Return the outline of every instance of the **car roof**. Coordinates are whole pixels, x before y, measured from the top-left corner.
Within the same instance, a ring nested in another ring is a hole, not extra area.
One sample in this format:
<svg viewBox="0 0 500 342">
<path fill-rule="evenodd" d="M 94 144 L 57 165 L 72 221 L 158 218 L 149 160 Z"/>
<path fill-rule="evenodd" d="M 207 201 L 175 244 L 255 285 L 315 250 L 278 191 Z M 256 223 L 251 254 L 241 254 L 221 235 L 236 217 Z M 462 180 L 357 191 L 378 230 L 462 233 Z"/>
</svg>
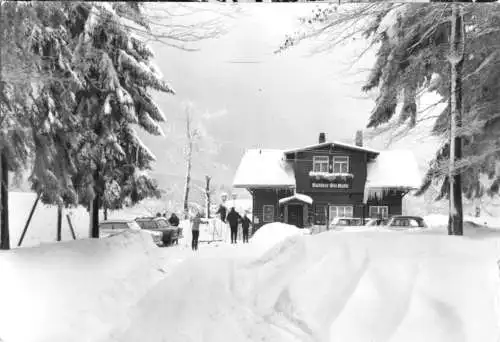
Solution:
<svg viewBox="0 0 500 342">
<path fill-rule="evenodd" d="M 113 220 L 104 220 L 99 222 L 99 224 L 112 223 L 128 223 L 133 222 L 133 220 L 117 219 Z"/>
<path fill-rule="evenodd" d="M 394 219 L 408 219 L 423 220 L 423 218 L 418 216 L 399 215 L 398 215 L 391 217 Z"/>
</svg>

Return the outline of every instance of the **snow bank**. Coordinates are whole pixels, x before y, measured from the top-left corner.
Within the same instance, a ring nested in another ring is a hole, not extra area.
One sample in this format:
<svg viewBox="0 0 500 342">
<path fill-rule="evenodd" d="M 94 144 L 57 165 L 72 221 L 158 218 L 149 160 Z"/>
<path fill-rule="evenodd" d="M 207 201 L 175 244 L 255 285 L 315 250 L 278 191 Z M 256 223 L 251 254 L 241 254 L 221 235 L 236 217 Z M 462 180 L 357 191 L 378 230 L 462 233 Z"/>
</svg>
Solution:
<svg viewBox="0 0 500 342">
<path fill-rule="evenodd" d="M 298 337 L 305 341 L 440 341 L 497 341 L 500 336 L 498 294 L 500 282 L 496 261 L 500 254 L 497 241 L 478 241 L 465 238 L 454 238 L 421 234 L 383 234 L 373 233 L 345 234 L 332 232 L 309 237 L 291 237 L 251 264 L 242 272 L 255 281 L 244 290 L 253 294 L 256 310 L 269 318 L 272 323 L 285 329 L 293 329 Z"/>
<path fill-rule="evenodd" d="M 500 238 L 500 223 L 498 218 L 485 216 L 481 217 L 464 216 L 464 221 L 463 228 L 465 237 L 479 239 L 496 238 Z M 448 216 L 441 214 L 432 214 L 423 217 L 430 229 L 428 233 L 441 234 L 446 234 L 448 223 Z"/>
<path fill-rule="evenodd" d="M 105 341 L 109 342 L 164 341 L 191 341 L 218 342 L 222 341 L 249 342 L 269 340 L 274 341 L 284 341 L 282 332 L 268 324 L 264 318 L 254 312 L 234 295 L 235 273 L 235 266 L 231 260 L 221 260 L 217 262 L 200 259 L 191 259 L 175 271 L 172 277 L 157 284 L 137 305 L 128 322 L 128 326 L 119 328 L 112 333 Z M 291 342 L 300 342 L 288 333 L 286 341 Z"/>
<path fill-rule="evenodd" d="M 29 227 L 22 244 L 22 247 L 33 246 L 40 244 L 42 242 L 52 242 L 56 241 L 57 235 L 57 207 L 45 205 L 39 202 L 33 216 Z M 25 225 L 32 207 L 36 199 L 36 193 L 9 192 L 9 212 L 11 243 L 12 248 L 16 247 Z M 84 207 L 80 207 L 76 209 L 63 210 L 62 233 L 62 240 L 72 240 L 72 237 L 66 215 L 69 214 L 77 238 L 88 237 L 89 233 L 89 215 Z"/>
<path fill-rule="evenodd" d="M 157 254 L 159 250 L 153 243 L 149 235 L 143 232 L 131 232 L 99 240 L 81 240 L 41 245 L 37 247 L 18 249 L 0 252 L 0 273 L 2 277 L 0 285 L 0 336 L 7 342 L 39 342 L 96 341 L 124 318 L 128 307 L 141 298 L 148 288 L 161 279 L 163 273 L 158 264 L 160 259 Z"/>
<path fill-rule="evenodd" d="M 21 247 L 37 246 L 41 243 L 48 243 L 55 242 L 57 237 L 57 206 L 44 205 L 40 201 L 35 211 Z M 32 207 L 36 199 L 36 194 L 29 192 L 9 192 L 9 212 L 11 243 L 11 248 L 16 247 L 25 225 Z M 63 211 L 62 232 L 62 241 L 73 240 L 66 215 L 69 214 L 75 233 L 77 239 L 87 238 L 89 235 L 89 214 L 86 209 L 80 206 L 76 208 L 66 209 Z M 139 216 L 149 216 L 148 211 L 139 206 L 124 210 L 116 211 L 110 211 L 108 215 L 109 219 L 134 219 Z"/>
<path fill-rule="evenodd" d="M 371 233 L 347 234 L 327 232 L 316 236 L 290 236 L 254 260 L 248 261 L 224 259 L 207 261 L 202 258 L 193 258 L 187 261 L 168 278 L 158 283 L 135 307 L 127 325 L 114 331 L 112 341 L 193 341 L 216 342 L 223 340 L 238 342 L 264 340 L 280 342 L 299 341 L 365 341 L 383 342 L 432 341 L 439 342 L 474 341 L 496 342 L 500 336 L 498 291 L 500 287 L 497 263 L 499 252 L 497 241 L 414 234 L 383 234 Z"/>
<path fill-rule="evenodd" d="M 295 226 L 277 222 L 273 223 L 267 224 L 259 228 L 252 237 L 249 242 L 256 247 L 263 249 L 271 247 L 283 241 L 291 236 L 302 235 L 306 233 L 306 229 L 300 229 Z"/>
</svg>

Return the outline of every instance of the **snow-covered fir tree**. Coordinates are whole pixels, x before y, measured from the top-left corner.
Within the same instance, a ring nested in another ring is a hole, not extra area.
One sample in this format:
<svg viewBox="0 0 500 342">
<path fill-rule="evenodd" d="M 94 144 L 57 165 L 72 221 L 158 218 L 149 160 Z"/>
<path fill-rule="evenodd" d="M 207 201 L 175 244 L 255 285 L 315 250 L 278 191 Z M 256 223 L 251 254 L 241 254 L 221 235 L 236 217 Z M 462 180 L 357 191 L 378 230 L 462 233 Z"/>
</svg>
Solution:
<svg viewBox="0 0 500 342">
<path fill-rule="evenodd" d="M 84 133 L 80 143 L 77 161 L 79 170 L 85 170 L 84 174 L 80 174 L 75 177 L 80 195 L 80 203 L 85 205 L 91 201 L 91 216 L 92 237 L 98 237 L 99 210 L 103 203 L 112 204 L 112 199 L 105 199 L 105 195 L 112 193 L 108 190 L 113 186 L 115 194 L 120 193 L 118 197 L 132 204 L 149 195 L 154 195 L 158 193 L 157 185 L 144 171 L 150 168 L 155 157 L 140 139 L 136 131 L 137 126 L 154 135 L 164 135 L 159 123 L 166 120 L 160 108 L 152 99 L 151 90 L 173 94 L 172 88 L 162 80 L 162 75 L 152 64 L 153 52 L 133 31 L 134 24 L 148 30 L 147 20 L 142 13 L 140 4 L 135 2 L 106 4 L 82 3 L 72 9 L 73 38 L 77 41 L 74 51 L 74 62 L 77 72 L 87 77 L 84 91 L 78 92 L 76 97 L 78 114 L 81 116 Z M 122 182 L 113 181 L 117 173 L 121 173 Z"/>
<path fill-rule="evenodd" d="M 159 122 L 165 121 L 165 116 L 152 98 L 151 91 L 173 93 L 171 87 L 162 80 L 162 74 L 152 65 L 153 51 L 134 33 L 138 26 L 145 32 L 149 29 L 147 17 L 142 14 L 142 5 L 138 3 L 112 3 L 72 2 L 43 4 L 3 2 L 2 38 L 13 45 L 6 59 L 9 69 L 2 67 L 2 76 L 7 69 L 10 75 L 25 75 L 20 81 L 14 77 L 2 78 L 0 105 L 2 109 L 0 138 L 3 170 L 20 171 L 29 164 L 33 166 L 31 178 L 34 189 L 43 194 L 43 202 L 69 205 L 77 203 L 87 206 L 92 202 L 92 237 L 98 237 L 98 210 L 104 207 L 111 209 L 120 208 L 125 204 L 133 204 L 149 196 L 159 196 L 158 184 L 146 173 L 156 158 L 137 135 L 137 127 L 155 135 L 163 135 Z M 8 196 L 3 195 L 2 232 L 8 235 Z M 2 243 L 9 247 L 8 236 L 3 236 Z M 6 179 L 2 184 L 5 195 L 8 187 Z"/>
</svg>

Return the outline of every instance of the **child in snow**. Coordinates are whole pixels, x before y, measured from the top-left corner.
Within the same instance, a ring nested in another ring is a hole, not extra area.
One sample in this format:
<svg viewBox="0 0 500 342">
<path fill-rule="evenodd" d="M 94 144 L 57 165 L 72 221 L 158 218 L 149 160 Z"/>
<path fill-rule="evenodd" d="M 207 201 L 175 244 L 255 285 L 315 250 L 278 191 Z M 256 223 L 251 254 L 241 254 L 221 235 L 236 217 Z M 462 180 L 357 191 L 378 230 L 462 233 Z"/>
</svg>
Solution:
<svg viewBox="0 0 500 342">
<path fill-rule="evenodd" d="M 191 220 L 192 222 L 192 250 L 194 251 L 198 250 L 198 245 L 199 231 L 201 220 L 201 215 L 200 213 L 196 213 L 195 217 Z"/>
<path fill-rule="evenodd" d="M 245 211 L 243 218 L 241 219 L 243 234 L 243 243 L 248 243 L 249 231 L 249 229 L 251 222 L 247 215 L 247 214 Z"/>
<path fill-rule="evenodd" d="M 234 207 L 232 207 L 229 213 L 226 218 L 229 223 L 230 227 L 231 235 L 231 241 L 232 245 L 237 243 L 237 238 L 238 224 L 241 219 L 241 216 L 236 212 Z"/>
</svg>

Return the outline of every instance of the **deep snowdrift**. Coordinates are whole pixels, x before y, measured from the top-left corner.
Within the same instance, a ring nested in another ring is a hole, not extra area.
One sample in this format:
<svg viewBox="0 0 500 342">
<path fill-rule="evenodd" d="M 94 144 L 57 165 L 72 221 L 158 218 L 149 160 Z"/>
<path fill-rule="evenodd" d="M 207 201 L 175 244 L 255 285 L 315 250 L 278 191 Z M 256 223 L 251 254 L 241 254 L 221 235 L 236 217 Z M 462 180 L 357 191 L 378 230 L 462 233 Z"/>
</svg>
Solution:
<svg viewBox="0 0 500 342">
<path fill-rule="evenodd" d="M 481 342 L 498 341 L 500 315 L 498 293 L 500 286 L 497 263 L 500 253 L 498 231 L 466 223 L 466 237 L 447 237 L 442 224 L 443 218 L 429 218 L 433 228 L 419 233 L 329 232 L 312 236 L 303 236 L 306 231 L 286 224 L 274 223 L 262 227 L 246 245 L 202 244 L 195 254 L 182 244 L 173 248 L 157 249 L 149 237 L 139 233 L 131 233 L 100 240 L 80 240 L 0 252 L 0 338 L 7 342 L 154 341 L 194 342 L 231 341 L 321 342 L 334 341 L 391 342 L 398 341 Z"/>
<path fill-rule="evenodd" d="M 254 247 L 259 249 L 260 251 L 264 251 L 269 248 L 279 243 L 292 236 L 304 235 L 309 231 L 306 229 L 300 229 L 295 226 L 287 224 L 277 222 L 264 225 L 259 229 L 255 233 L 249 241 Z"/>
<path fill-rule="evenodd" d="M 499 337 L 499 317 L 498 294 L 500 283 L 496 261 L 499 253 L 497 240 L 480 241 L 471 239 L 421 234 L 381 234 L 375 233 L 345 234 L 332 232 L 313 236 L 291 236 L 252 261 L 244 261 L 191 259 L 166 279 L 160 282 L 137 304 L 128 322 L 114 332 L 113 341 L 239 341 L 371 341 L 375 342 L 404 341 L 472 341 L 497 341 Z"/>
<path fill-rule="evenodd" d="M 0 335 L 5 342 L 17 342 L 94 341 L 106 334 L 115 325 L 124 319 L 129 306 L 133 304 L 155 283 L 164 275 L 159 264 L 158 248 L 153 244 L 150 235 L 140 232 L 119 235 L 99 240 L 81 240 L 42 245 L 38 247 L 18 249 L 0 252 Z"/>
</svg>

